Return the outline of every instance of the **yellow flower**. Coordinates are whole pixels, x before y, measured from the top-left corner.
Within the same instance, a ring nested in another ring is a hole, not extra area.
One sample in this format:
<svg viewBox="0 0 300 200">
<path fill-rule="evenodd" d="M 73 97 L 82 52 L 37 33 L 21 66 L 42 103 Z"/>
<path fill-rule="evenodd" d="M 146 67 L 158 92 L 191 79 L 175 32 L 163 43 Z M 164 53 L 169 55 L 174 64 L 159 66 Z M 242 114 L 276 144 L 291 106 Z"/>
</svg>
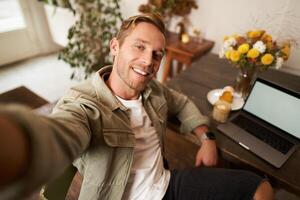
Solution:
<svg viewBox="0 0 300 200">
<path fill-rule="evenodd" d="M 231 51 L 229 50 L 225 52 L 225 56 L 227 59 L 231 59 L 230 58 Z"/>
<path fill-rule="evenodd" d="M 285 44 L 283 48 L 281 50 L 282 53 L 284 53 L 283 59 L 286 60 L 287 60 L 290 55 L 290 45 L 289 44 Z"/>
<path fill-rule="evenodd" d="M 245 43 L 241 45 L 238 47 L 238 53 L 239 51 L 242 55 L 243 54 L 248 52 L 250 47 L 249 44 Z"/>
<path fill-rule="evenodd" d="M 247 32 L 247 36 L 252 39 L 258 38 L 262 36 L 263 33 L 264 35 L 265 31 L 261 30 L 253 30 L 255 31 L 251 31 Z"/>
<path fill-rule="evenodd" d="M 240 57 L 240 53 L 238 51 L 234 50 L 232 52 L 231 50 L 230 57 L 231 61 L 235 62 L 239 61 Z"/>
<path fill-rule="evenodd" d="M 262 37 L 262 41 L 265 43 L 273 42 L 272 41 L 272 36 L 266 33 L 264 33 Z"/>
<path fill-rule="evenodd" d="M 274 60 L 274 58 L 272 54 L 267 53 L 267 55 L 266 53 L 263 57 L 262 55 L 261 61 L 263 65 L 270 65 Z"/>
<path fill-rule="evenodd" d="M 253 49 L 253 48 L 249 50 L 247 54 L 247 57 L 254 59 L 258 57 L 259 55 L 259 51 L 257 49 Z"/>
<path fill-rule="evenodd" d="M 274 48 L 274 46 L 273 42 L 267 42 L 266 45 L 267 49 L 269 49 L 269 50 Z"/>
<path fill-rule="evenodd" d="M 235 38 L 237 43 L 237 45 L 241 45 L 247 42 L 247 39 L 245 37 L 239 36 Z"/>
</svg>

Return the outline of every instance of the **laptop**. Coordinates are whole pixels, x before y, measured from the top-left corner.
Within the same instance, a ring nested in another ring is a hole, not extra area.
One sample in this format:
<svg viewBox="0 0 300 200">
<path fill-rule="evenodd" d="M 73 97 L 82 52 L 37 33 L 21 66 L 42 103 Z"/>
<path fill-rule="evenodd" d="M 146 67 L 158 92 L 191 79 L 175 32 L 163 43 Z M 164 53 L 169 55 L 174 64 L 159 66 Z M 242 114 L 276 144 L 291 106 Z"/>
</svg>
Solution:
<svg viewBox="0 0 300 200">
<path fill-rule="evenodd" d="M 300 105 L 299 92 L 296 92 L 260 78 L 257 78 L 243 107 L 238 113 L 228 120 L 228 122 L 217 126 L 216 128 L 243 147 L 252 152 L 269 163 L 277 168 L 281 167 L 298 147 L 300 142 Z"/>
</svg>

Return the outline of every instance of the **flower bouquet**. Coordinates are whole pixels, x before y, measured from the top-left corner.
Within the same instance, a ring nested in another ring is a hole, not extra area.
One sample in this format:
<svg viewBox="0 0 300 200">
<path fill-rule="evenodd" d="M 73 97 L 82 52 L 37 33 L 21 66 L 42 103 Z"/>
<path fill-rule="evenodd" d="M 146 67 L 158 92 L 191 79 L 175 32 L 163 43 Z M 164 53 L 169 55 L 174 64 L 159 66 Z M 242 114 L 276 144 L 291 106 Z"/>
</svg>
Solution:
<svg viewBox="0 0 300 200">
<path fill-rule="evenodd" d="M 239 74 L 236 80 L 235 88 L 236 92 L 244 98 L 246 97 L 251 87 L 253 80 L 256 76 L 257 72 L 266 70 L 270 67 L 274 67 L 278 69 L 282 66 L 283 62 L 287 60 L 290 54 L 291 41 L 282 42 L 281 44 L 273 40 L 272 36 L 263 30 L 254 30 L 252 31 L 248 31 L 244 36 L 238 35 L 234 35 L 225 37 L 223 43 L 219 56 L 221 58 L 225 58 L 231 63 L 239 69 Z"/>
</svg>

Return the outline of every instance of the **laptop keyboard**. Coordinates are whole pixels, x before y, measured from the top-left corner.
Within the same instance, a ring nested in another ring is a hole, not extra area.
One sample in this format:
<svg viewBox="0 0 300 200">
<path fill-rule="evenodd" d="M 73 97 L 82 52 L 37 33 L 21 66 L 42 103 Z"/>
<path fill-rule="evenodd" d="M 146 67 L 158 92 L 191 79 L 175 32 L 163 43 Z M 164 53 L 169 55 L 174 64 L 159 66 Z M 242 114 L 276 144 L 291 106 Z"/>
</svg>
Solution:
<svg viewBox="0 0 300 200">
<path fill-rule="evenodd" d="M 240 115 L 235 118 L 231 121 L 254 136 L 258 138 L 268 144 L 282 153 L 285 154 L 290 150 L 293 145 L 294 144 L 290 142 L 280 136 L 276 134 L 272 134 L 268 129 L 260 125 L 246 117 L 242 115 Z"/>
</svg>

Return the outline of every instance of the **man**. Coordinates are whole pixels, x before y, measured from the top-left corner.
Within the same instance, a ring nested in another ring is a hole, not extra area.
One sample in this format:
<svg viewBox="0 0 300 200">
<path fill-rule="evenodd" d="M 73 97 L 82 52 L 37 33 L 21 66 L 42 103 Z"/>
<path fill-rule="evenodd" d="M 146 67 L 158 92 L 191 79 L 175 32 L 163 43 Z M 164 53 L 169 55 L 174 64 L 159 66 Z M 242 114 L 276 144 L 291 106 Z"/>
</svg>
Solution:
<svg viewBox="0 0 300 200">
<path fill-rule="evenodd" d="M 6 157 L 11 159 L 5 161 L 4 167 L 0 171 L 2 179 L 0 185 L 4 185 L 0 193 L 0 197 L 9 199 L 21 194 L 32 191 L 57 176 L 75 159 L 74 164 L 84 178 L 79 199 L 192 199 L 267 199 L 272 199 L 272 189 L 268 182 L 249 172 L 206 168 L 202 167 L 180 171 L 170 171 L 164 168 L 163 163 L 164 146 L 163 139 L 166 129 L 167 115 L 176 115 L 181 122 L 181 129 L 183 133 L 194 132 L 201 140 L 202 144 L 196 156 L 196 165 L 214 166 L 217 162 L 217 154 L 215 141 L 206 134 L 208 121 L 187 97 L 163 86 L 153 79 L 164 55 L 165 44 L 164 25 L 158 15 L 147 14 L 132 17 L 124 21 L 116 38 L 111 39 L 110 49 L 114 59 L 113 66 L 103 68 L 97 72 L 94 78 L 70 90 L 57 104 L 52 114 L 48 117 L 38 116 L 22 108 L 8 107 L 0 109 L 0 124 L 3 129 L 0 142 L 1 149 L 0 158 Z M 15 146 L 19 146 L 19 151 L 12 151 Z M 4 168 L 11 165 L 10 169 Z"/>
</svg>

